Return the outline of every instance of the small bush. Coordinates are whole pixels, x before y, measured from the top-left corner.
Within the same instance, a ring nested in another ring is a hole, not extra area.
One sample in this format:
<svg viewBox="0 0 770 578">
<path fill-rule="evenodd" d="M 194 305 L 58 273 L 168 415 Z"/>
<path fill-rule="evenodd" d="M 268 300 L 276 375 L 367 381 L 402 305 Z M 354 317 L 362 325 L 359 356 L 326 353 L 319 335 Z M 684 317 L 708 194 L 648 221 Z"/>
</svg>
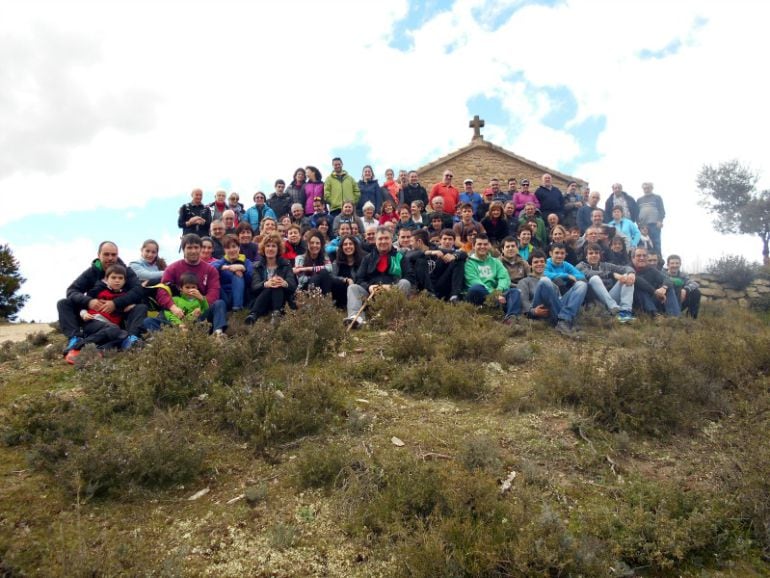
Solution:
<svg viewBox="0 0 770 578">
<path fill-rule="evenodd" d="M 277 523 L 269 529 L 269 537 L 271 547 L 277 550 L 284 550 L 289 549 L 295 546 L 299 539 L 299 532 L 297 527 L 291 524 Z"/>
<path fill-rule="evenodd" d="M 22 397 L 10 406 L 10 411 L 2 427 L 3 442 L 11 446 L 28 443 L 53 443 L 62 440 L 68 440 L 78 444 L 84 443 L 90 436 L 94 426 L 94 415 L 84 403 L 52 393 L 46 393 L 39 395 Z"/>
<path fill-rule="evenodd" d="M 461 444 L 459 450 L 459 461 L 469 470 L 495 470 L 499 468 L 501 464 L 501 453 L 496 441 L 488 436 L 482 435 L 475 435 L 464 439 Z"/>
<path fill-rule="evenodd" d="M 707 270 L 709 274 L 714 275 L 717 281 L 736 290 L 744 290 L 756 278 L 759 270 L 759 264 L 750 262 L 740 255 L 727 255 L 713 261 L 708 265 Z"/>
<path fill-rule="evenodd" d="M 297 292 L 297 310 L 289 310 L 282 319 L 275 331 L 275 342 L 271 352 L 274 359 L 292 362 L 302 362 L 306 365 L 313 360 L 326 358 L 329 354 L 336 353 L 346 337 L 345 326 L 341 323 L 339 312 L 335 307 L 330 297 L 325 297 L 319 290 Z"/>
<path fill-rule="evenodd" d="M 307 371 L 303 373 L 292 373 L 285 384 L 265 381 L 261 376 L 253 375 L 244 377 L 232 386 L 217 387 L 211 399 L 211 407 L 213 414 L 225 427 L 230 428 L 238 435 L 253 443 L 257 451 L 263 451 L 272 444 L 286 441 L 319 431 L 343 412 L 344 406 L 339 381 L 329 379 L 329 373 L 324 371 L 317 373 Z"/>
<path fill-rule="evenodd" d="M 49 343 L 49 332 L 37 331 L 26 336 L 26 340 L 35 347 L 41 347 Z"/>
<path fill-rule="evenodd" d="M 344 480 L 344 470 L 348 463 L 348 451 L 336 445 L 324 445 L 319 447 L 315 446 L 308 448 L 298 459 L 295 464 L 295 478 L 297 486 L 301 489 L 312 488 L 330 489 L 341 484 Z"/>
<path fill-rule="evenodd" d="M 443 357 L 437 357 L 431 360 L 423 360 L 407 365 L 402 366 L 393 376 L 390 383 L 392 387 L 406 392 L 424 395 L 428 397 L 445 397 L 465 399 L 471 399 L 478 398 L 487 391 L 486 378 L 483 366 L 477 363 L 461 360 L 451 362 Z"/>
</svg>

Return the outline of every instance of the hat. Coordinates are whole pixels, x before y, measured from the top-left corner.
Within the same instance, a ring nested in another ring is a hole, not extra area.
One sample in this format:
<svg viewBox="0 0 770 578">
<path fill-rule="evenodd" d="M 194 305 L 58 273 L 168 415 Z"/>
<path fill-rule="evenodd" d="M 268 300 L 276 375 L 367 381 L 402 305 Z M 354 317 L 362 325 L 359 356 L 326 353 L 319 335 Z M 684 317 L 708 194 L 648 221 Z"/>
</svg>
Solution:
<svg viewBox="0 0 770 578">
<path fill-rule="evenodd" d="M 473 180 L 469 178 L 464 180 L 464 184 L 473 184 Z"/>
<path fill-rule="evenodd" d="M 520 182 L 521 185 L 529 185 L 530 183 L 528 179 L 522 179 Z"/>
</svg>

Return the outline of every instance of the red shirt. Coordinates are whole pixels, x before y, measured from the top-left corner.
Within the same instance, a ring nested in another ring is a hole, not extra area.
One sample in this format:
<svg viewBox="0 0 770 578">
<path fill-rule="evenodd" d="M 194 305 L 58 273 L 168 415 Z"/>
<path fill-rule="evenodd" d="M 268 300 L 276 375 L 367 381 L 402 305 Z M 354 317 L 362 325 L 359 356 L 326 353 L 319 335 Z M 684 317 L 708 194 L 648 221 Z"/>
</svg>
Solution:
<svg viewBox="0 0 770 578">
<path fill-rule="evenodd" d="M 441 196 L 444 200 L 444 207 L 443 212 L 454 215 L 456 211 L 456 207 L 459 201 L 459 190 L 450 184 L 446 186 L 443 181 L 434 185 L 431 190 L 429 197 L 429 202 L 433 200 L 436 196 Z"/>
</svg>

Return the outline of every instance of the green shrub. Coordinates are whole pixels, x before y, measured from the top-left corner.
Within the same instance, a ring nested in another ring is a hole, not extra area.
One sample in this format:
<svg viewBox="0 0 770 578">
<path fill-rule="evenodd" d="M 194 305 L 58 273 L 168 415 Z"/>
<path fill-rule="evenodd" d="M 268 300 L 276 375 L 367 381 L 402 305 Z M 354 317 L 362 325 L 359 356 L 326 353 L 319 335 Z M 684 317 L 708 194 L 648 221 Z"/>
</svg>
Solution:
<svg viewBox="0 0 770 578">
<path fill-rule="evenodd" d="M 499 468 L 501 464 L 501 453 L 496 441 L 485 435 L 475 435 L 464 438 L 461 443 L 458 454 L 459 461 L 469 470 L 495 470 Z"/>
<path fill-rule="evenodd" d="M 308 447 L 295 463 L 295 472 L 294 477 L 297 485 L 300 489 L 313 488 L 331 489 L 336 486 L 340 486 L 344 480 L 344 471 L 349 461 L 349 451 L 337 445 L 323 445 Z"/>
<path fill-rule="evenodd" d="M 3 442 L 10 446 L 31 443 L 51 443 L 61 440 L 68 440 L 81 445 L 89 438 L 94 426 L 94 417 L 89 407 L 77 400 L 53 393 L 45 393 L 37 395 L 21 397 L 12 404 L 2 427 Z"/>
<path fill-rule="evenodd" d="M 478 363 L 462 360 L 450 361 L 443 357 L 436 357 L 431 360 L 422 360 L 399 367 L 395 372 L 390 382 L 391 387 L 407 392 L 424 395 L 428 397 L 445 397 L 465 399 L 471 399 L 478 398 L 487 391 L 486 378 L 484 367 Z"/>
<path fill-rule="evenodd" d="M 224 427 L 232 429 L 235 433 L 253 443 L 257 451 L 263 451 L 271 445 L 320 431 L 323 427 L 342 414 L 344 406 L 340 381 L 328 379 L 331 375 L 327 370 L 293 372 L 285 383 L 266 381 L 259 375 L 245 376 L 231 386 L 216 387 L 211 399 L 211 407 L 214 417 L 218 419 Z"/>
<path fill-rule="evenodd" d="M 190 415 L 175 412 L 171 413 L 157 411 L 148 421 L 141 418 L 123 424 L 125 429 L 114 427 L 101 427 L 95 430 L 85 444 L 77 444 L 70 440 L 60 439 L 48 444 L 39 444 L 35 447 L 38 464 L 49 468 L 73 493 L 81 493 L 86 497 L 114 494 L 134 487 L 161 488 L 192 479 L 202 472 L 206 453 L 205 445 L 192 427 Z M 66 447 L 66 453 L 62 456 L 58 449 Z"/>
<path fill-rule="evenodd" d="M 30 343 L 33 347 L 41 347 L 49 343 L 49 332 L 41 331 L 37 331 L 26 335 L 26 341 Z"/>
<path fill-rule="evenodd" d="M 759 264 L 750 262 L 745 257 L 738 255 L 728 255 L 712 261 L 707 267 L 707 272 L 715 277 L 720 283 L 737 290 L 743 290 L 757 277 L 759 270 Z"/>
</svg>

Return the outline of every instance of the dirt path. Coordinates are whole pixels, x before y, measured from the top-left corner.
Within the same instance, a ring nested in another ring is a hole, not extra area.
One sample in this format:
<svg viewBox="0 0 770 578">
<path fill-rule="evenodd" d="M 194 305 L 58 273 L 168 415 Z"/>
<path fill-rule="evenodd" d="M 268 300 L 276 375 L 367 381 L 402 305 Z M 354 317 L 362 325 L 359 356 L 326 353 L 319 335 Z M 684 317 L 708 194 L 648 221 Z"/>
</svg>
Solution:
<svg viewBox="0 0 770 578">
<path fill-rule="evenodd" d="M 42 323 L 38 324 L 26 323 L 5 323 L 0 325 L 0 343 L 7 341 L 12 341 L 14 342 L 23 341 L 27 335 L 38 332 L 43 332 L 48 333 L 53 331 L 48 324 Z"/>
</svg>

